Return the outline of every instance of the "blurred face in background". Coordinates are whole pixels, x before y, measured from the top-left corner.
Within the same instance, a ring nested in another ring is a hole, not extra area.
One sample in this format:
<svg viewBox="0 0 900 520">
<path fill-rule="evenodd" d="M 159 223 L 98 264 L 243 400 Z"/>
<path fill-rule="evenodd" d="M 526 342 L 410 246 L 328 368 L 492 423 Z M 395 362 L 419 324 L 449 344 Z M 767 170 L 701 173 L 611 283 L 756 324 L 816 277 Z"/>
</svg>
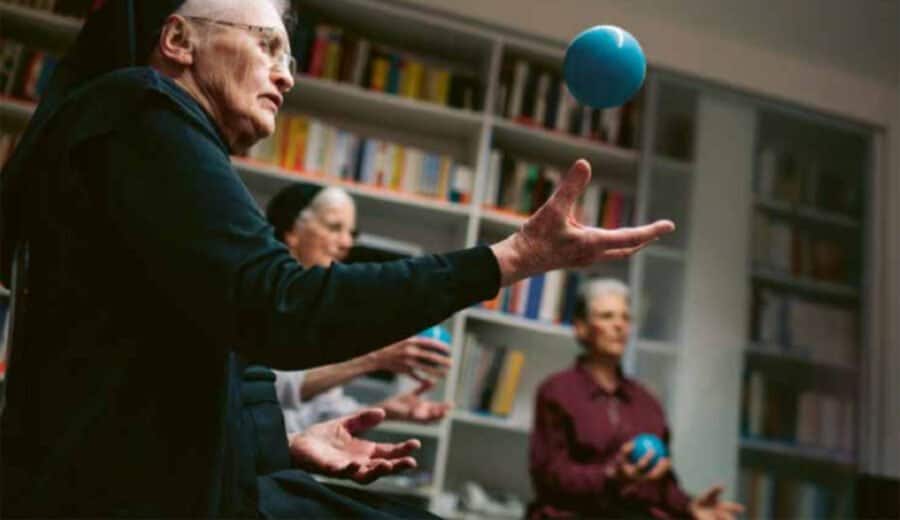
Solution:
<svg viewBox="0 0 900 520">
<path fill-rule="evenodd" d="M 335 261 L 344 261 L 353 245 L 356 233 L 356 212 L 354 202 L 348 197 L 337 197 L 321 203 L 314 203 L 302 212 L 295 222 L 294 228 L 285 234 L 285 242 L 293 256 L 303 265 L 307 267 L 319 266 L 326 267 Z"/>
<path fill-rule="evenodd" d="M 593 297 L 589 302 L 586 319 L 576 319 L 574 324 L 576 337 L 583 347 L 587 356 L 599 360 L 619 361 L 624 354 L 631 331 L 631 316 L 628 298 L 621 294 L 605 293 Z"/>
</svg>

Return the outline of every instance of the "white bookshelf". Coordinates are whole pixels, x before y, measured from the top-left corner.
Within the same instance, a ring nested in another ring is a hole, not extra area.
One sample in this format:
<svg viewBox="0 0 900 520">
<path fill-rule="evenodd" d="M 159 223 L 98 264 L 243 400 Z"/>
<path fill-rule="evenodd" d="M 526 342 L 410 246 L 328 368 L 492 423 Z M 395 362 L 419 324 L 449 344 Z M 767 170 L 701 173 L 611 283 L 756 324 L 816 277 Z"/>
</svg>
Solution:
<svg viewBox="0 0 900 520">
<path fill-rule="evenodd" d="M 486 415 L 477 414 L 472 412 L 458 410 L 453 412 L 452 416 L 452 420 L 462 423 L 488 428 L 500 429 L 519 434 L 529 434 L 531 430 L 531 425 L 518 423 L 502 418 Z"/>
<path fill-rule="evenodd" d="M 807 446 L 780 441 L 752 438 L 741 438 L 740 443 L 741 450 L 756 452 L 764 454 L 803 460 L 816 463 L 834 464 L 839 466 L 852 467 L 856 461 L 852 454 L 813 446 Z"/>
<path fill-rule="evenodd" d="M 325 172 L 300 174 L 276 166 L 238 159 L 233 164 L 261 204 L 282 187 L 296 180 L 344 187 L 357 201 L 361 230 L 421 245 L 425 252 L 447 251 L 476 244 L 481 237 L 509 234 L 525 223 L 525 217 L 484 207 L 484 187 L 491 149 L 497 147 L 544 164 L 564 167 L 580 156 L 591 161 L 596 182 L 636 195 L 638 221 L 672 217 L 679 230 L 627 261 L 590 269 L 593 274 L 614 275 L 630 282 L 638 327 L 624 367 L 657 392 L 667 409 L 676 440 L 676 466 L 689 489 L 695 491 L 722 480 L 734 497 L 738 452 L 852 463 L 841 455 L 743 437 L 737 432 L 738 384 L 743 368 L 731 354 L 816 366 L 815 362 L 777 354 L 766 348 L 748 345 L 743 324 L 734 324 L 734 315 L 746 316 L 743 300 L 748 279 L 827 298 L 858 300 L 862 295 L 859 287 L 799 279 L 766 270 L 736 266 L 728 251 L 747 240 L 749 225 L 742 227 L 729 198 L 735 178 L 749 183 L 749 164 L 732 164 L 737 148 L 722 145 L 715 137 L 737 131 L 736 142 L 745 137 L 746 103 L 724 95 L 715 87 L 650 68 L 646 84 L 638 149 L 626 149 L 513 122 L 495 115 L 494 104 L 502 58 L 512 54 L 559 67 L 566 43 L 533 39 L 391 1 L 361 0 L 302 0 L 304 7 L 326 14 L 333 21 L 398 47 L 406 46 L 474 70 L 483 81 L 483 111 L 461 110 L 371 91 L 338 82 L 300 76 L 283 109 L 303 113 L 354 132 L 448 154 L 473 168 L 475 179 L 471 204 L 458 204 L 338 180 Z M 466 479 L 479 480 L 490 487 L 514 491 L 528 501 L 527 447 L 533 393 L 547 375 L 570 365 L 579 351 L 569 326 L 537 321 L 472 307 L 452 320 L 454 366 L 437 397 L 452 400 L 458 393 L 467 334 L 521 348 L 527 357 L 514 409 L 507 419 L 456 409 L 438 425 L 382 424 L 377 433 L 417 437 L 434 444 L 431 486 L 410 489 L 383 481 L 365 488 L 436 503 L 439 493 L 455 492 Z M 0 2 L 0 20 L 5 34 L 53 50 L 70 44 L 81 22 Z M 863 223 L 854 218 L 750 196 L 747 207 L 816 225 L 858 230 Z M 0 98 L 0 122 L 19 125 L 33 114 L 34 105 Z M 688 116 L 693 142 L 681 144 L 666 140 L 670 119 Z M 727 469 L 710 482 L 709 467 Z M 849 373 L 852 367 L 828 366 L 834 373 Z M 350 487 L 362 487 L 350 482 L 324 480 Z M 721 385 L 726 391 L 710 392 L 710 385 Z M 720 423 L 698 431 L 696 424 Z"/>
</svg>

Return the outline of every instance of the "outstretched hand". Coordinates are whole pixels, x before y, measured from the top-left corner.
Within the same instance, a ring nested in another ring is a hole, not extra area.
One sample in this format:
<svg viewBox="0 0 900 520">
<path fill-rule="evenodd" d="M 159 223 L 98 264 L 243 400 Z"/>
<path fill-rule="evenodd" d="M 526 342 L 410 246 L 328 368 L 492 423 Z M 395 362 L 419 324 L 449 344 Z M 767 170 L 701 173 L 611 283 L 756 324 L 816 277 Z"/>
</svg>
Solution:
<svg viewBox="0 0 900 520">
<path fill-rule="evenodd" d="M 581 225 L 574 219 L 573 210 L 577 201 L 589 183 L 591 176 L 591 167 L 585 159 L 579 159 L 572 165 L 551 197 L 523 225 L 520 230 L 509 237 L 491 246 L 500 266 L 502 286 L 509 285 L 519 280 L 544 272 L 566 268 L 583 267 L 597 262 L 627 257 L 675 228 L 671 221 L 662 220 L 646 225 L 612 230 Z"/>
<path fill-rule="evenodd" d="M 388 419 L 424 423 L 434 422 L 443 418 L 452 407 L 452 403 L 431 401 L 422 397 L 421 395 L 435 387 L 433 382 L 422 382 L 415 390 L 405 393 L 396 395 L 384 401 L 378 405 L 386 411 Z"/>
<path fill-rule="evenodd" d="M 692 517 L 696 520 L 733 520 L 744 511 L 744 507 L 740 504 L 733 502 L 721 500 L 720 496 L 723 491 L 723 486 L 717 485 L 708 489 L 693 499 L 689 506 Z"/>
<path fill-rule="evenodd" d="M 328 476 L 351 479 L 360 483 L 369 483 L 380 477 L 416 467 L 417 463 L 409 454 L 420 447 L 421 443 L 414 439 L 395 444 L 387 443 L 377 443 L 354 436 L 376 426 L 385 419 L 385 411 L 378 408 L 364 410 L 352 415 L 316 424 L 302 433 L 294 434 L 289 437 L 289 449 L 294 463 L 303 470 Z"/>
</svg>

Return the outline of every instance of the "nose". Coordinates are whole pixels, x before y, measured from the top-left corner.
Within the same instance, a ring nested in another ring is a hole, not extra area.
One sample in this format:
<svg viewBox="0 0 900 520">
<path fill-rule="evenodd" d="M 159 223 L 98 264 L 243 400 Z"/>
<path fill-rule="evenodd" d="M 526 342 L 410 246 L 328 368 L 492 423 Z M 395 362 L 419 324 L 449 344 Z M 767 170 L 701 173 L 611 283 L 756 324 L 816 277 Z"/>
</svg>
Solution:
<svg viewBox="0 0 900 520">
<path fill-rule="evenodd" d="M 273 67 L 271 74 L 271 79 L 281 93 L 285 93 L 291 90 L 295 83 L 294 78 L 289 71 L 282 67 Z"/>
</svg>

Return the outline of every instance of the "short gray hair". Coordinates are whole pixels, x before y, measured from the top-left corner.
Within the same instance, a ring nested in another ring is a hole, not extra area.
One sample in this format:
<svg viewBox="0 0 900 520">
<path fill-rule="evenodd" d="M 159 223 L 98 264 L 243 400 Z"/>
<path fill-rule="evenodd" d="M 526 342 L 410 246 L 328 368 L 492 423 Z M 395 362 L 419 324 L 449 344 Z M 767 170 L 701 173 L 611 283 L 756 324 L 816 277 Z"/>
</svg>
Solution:
<svg viewBox="0 0 900 520">
<path fill-rule="evenodd" d="M 627 300 L 630 300 L 630 290 L 628 286 L 620 280 L 613 278 L 596 278 L 585 281 L 579 288 L 574 308 L 573 319 L 585 320 L 587 317 L 591 301 L 601 296 L 610 294 L 621 296 Z"/>
<path fill-rule="evenodd" d="M 241 6 L 252 0 L 186 0 L 175 13 L 179 15 L 212 18 L 216 18 L 222 15 L 223 12 L 228 12 L 237 9 Z M 287 0 L 264 0 L 273 4 L 279 14 L 283 19 L 287 16 L 291 3 Z"/>
<path fill-rule="evenodd" d="M 339 187 L 331 186 L 323 189 L 315 195 L 309 205 L 301 211 L 299 217 L 305 218 L 313 213 L 317 213 L 328 207 L 345 204 L 348 204 L 355 207 L 354 199 L 343 189 Z"/>
</svg>

